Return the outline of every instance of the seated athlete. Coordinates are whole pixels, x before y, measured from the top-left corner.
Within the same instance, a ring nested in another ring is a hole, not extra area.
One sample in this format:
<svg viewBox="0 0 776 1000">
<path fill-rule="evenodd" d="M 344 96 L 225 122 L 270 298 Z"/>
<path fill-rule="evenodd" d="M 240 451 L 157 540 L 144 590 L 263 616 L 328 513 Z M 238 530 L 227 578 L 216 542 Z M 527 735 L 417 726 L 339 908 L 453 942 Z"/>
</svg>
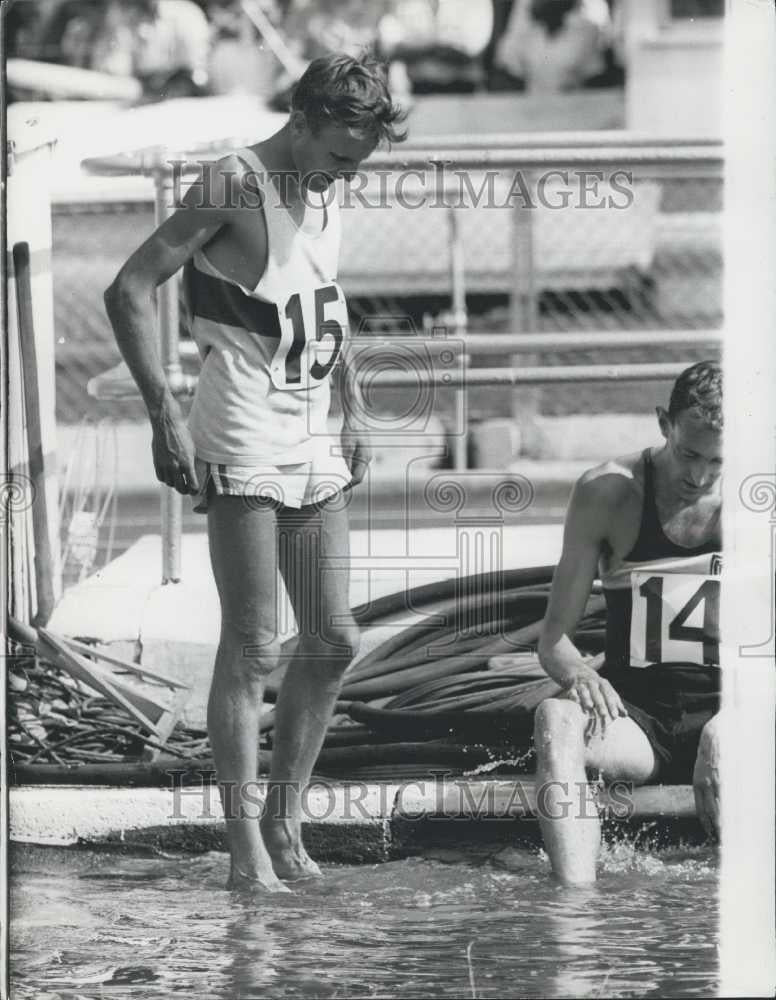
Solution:
<svg viewBox="0 0 776 1000">
<path fill-rule="evenodd" d="M 682 372 L 672 390 L 668 410 L 657 407 L 658 422 L 666 444 L 608 462 L 586 472 L 575 485 L 566 518 L 562 554 L 556 570 L 539 646 L 540 663 L 564 690 L 538 706 L 535 722 L 540 827 L 555 875 L 567 885 L 594 882 L 601 830 L 591 792 L 587 787 L 587 770 L 600 773 L 604 780 L 693 782 L 699 818 L 709 833 L 718 833 L 719 575 L 721 560 L 722 376 L 719 365 L 704 360 Z M 608 611 L 603 669 L 595 671 L 571 641 L 596 577 L 601 579 Z"/>
</svg>

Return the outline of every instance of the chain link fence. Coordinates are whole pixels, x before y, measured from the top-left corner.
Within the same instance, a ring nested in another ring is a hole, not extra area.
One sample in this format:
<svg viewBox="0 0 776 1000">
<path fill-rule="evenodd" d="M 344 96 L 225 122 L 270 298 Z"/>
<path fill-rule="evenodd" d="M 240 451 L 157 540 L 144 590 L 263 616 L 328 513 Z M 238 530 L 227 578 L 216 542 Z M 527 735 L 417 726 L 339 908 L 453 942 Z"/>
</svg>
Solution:
<svg viewBox="0 0 776 1000">
<path fill-rule="evenodd" d="M 536 332 L 712 329 L 722 325 L 722 178 L 671 176 L 640 181 L 614 175 L 601 181 L 583 172 L 535 172 L 529 182 L 504 172 L 476 173 L 447 180 L 442 191 L 417 177 L 372 180 L 363 190 L 347 198 L 341 213 L 343 229 L 340 281 L 349 299 L 353 329 L 401 333 L 430 327 L 451 308 L 451 211 L 457 214 L 462 245 L 469 329 L 511 333 L 514 323 L 510 302 L 516 284 L 515 207 L 532 196 L 531 221 L 533 266 L 530 281 Z M 86 393 L 88 379 L 120 361 L 101 296 L 127 257 L 154 229 L 153 205 L 141 202 L 104 202 L 91 205 L 56 205 L 53 216 L 53 267 L 57 376 L 57 421 L 73 425 L 87 415 L 137 421 L 146 415 L 140 401 L 97 402 Z M 570 401 L 563 390 L 542 390 L 543 412 L 555 413 L 565 400 L 580 412 L 650 408 L 655 387 L 646 387 L 644 402 L 638 386 L 609 386 L 603 395 L 594 386 L 581 386 Z M 557 349 L 532 358 L 541 364 L 627 360 L 682 360 L 687 350 L 661 347 L 658 358 L 648 349 L 563 351 L 561 340 Z M 505 412 L 496 392 L 486 394 L 496 412 Z M 473 399 L 477 416 L 486 415 Z"/>
<path fill-rule="evenodd" d="M 348 298 L 353 334 L 400 337 L 428 334 L 447 325 L 452 337 L 461 335 L 452 315 L 451 238 L 455 227 L 460 235 L 468 332 L 493 335 L 535 331 L 558 334 L 557 347 L 521 356 L 525 363 L 534 365 L 701 360 L 711 349 L 678 345 L 628 347 L 629 331 L 714 330 L 722 325 L 722 175 L 706 166 L 694 177 L 685 164 L 674 175 L 665 164 L 653 172 L 562 170 L 534 167 L 524 176 L 513 170 L 471 171 L 463 177 L 409 171 L 399 184 L 395 170 L 372 175 L 362 190 L 357 177 L 341 210 L 343 237 L 339 280 Z M 129 255 L 154 229 L 154 207 L 149 201 L 103 201 L 93 204 L 56 204 L 53 210 L 53 274 L 56 342 L 57 418 L 63 457 L 73 466 L 75 451 L 101 454 L 86 475 L 100 492 L 94 507 L 114 504 L 109 490 L 149 492 L 154 487 L 145 410 L 140 400 L 99 401 L 87 393 L 87 381 L 121 361 L 103 305 L 103 293 Z M 581 382 L 526 390 L 535 411 L 543 415 L 649 413 L 669 385 Z M 516 391 L 508 387 L 470 387 L 465 397 L 468 427 L 486 419 L 514 417 Z M 612 331 L 622 335 L 622 347 L 563 348 L 563 333 Z M 433 432 L 442 436 L 454 421 L 455 393 L 441 389 L 435 394 Z M 130 449 L 136 448 L 139 482 L 107 480 L 118 448 L 125 465 Z M 402 413 L 408 404 L 405 390 L 386 388 L 380 392 L 380 406 Z M 78 516 L 87 534 L 69 539 L 71 553 L 93 553 L 88 533 L 104 529 Z M 473 367 L 493 367 L 502 363 L 499 356 L 478 357 L 474 352 L 468 362 Z M 184 370 L 196 373 L 199 363 L 194 350 L 184 351 Z M 503 365 L 519 364 L 512 348 L 504 350 Z M 123 549 L 121 517 L 112 542 Z M 523 294 L 522 313 L 514 309 L 517 292 Z"/>
<path fill-rule="evenodd" d="M 602 184 L 587 206 L 579 205 L 579 189 L 556 178 L 544 187 L 543 202 L 535 206 L 533 291 L 537 302 L 537 331 L 704 329 L 721 325 L 721 240 L 722 178 L 679 178 L 620 184 L 620 193 Z M 409 317 L 415 325 L 421 315 L 448 311 L 451 296 L 449 211 L 460 214 L 470 326 L 509 329 L 507 304 L 514 284 L 513 212 L 507 204 L 509 179 L 496 177 L 491 202 L 453 208 L 461 191 L 448 188 L 445 203 L 420 189 L 403 191 L 404 206 L 393 197 L 381 206 L 352 199 L 342 208 L 343 238 L 340 273 L 355 325 L 371 320 L 375 330 L 383 319 Z M 53 264 L 58 377 L 57 417 L 67 423 L 78 419 L 98 405 L 85 394 L 86 381 L 120 359 L 102 304 L 102 294 L 126 258 L 154 229 L 152 204 L 105 202 L 93 205 L 58 205 L 53 214 Z M 111 415 L 128 419 L 143 412 L 130 402 L 111 403 Z M 476 193 L 485 184 L 482 175 L 469 178 Z"/>
</svg>

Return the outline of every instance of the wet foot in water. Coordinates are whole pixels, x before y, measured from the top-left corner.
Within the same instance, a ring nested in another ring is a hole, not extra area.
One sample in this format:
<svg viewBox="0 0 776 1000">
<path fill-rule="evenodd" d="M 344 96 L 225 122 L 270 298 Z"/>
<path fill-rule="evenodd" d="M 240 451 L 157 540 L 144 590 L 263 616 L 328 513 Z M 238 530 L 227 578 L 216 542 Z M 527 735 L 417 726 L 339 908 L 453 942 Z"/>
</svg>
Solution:
<svg viewBox="0 0 776 1000">
<path fill-rule="evenodd" d="M 230 873 L 226 888 L 233 891 L 271 893 L 287 893 L 291 891 L 277 876 L 272 869 L 268 871 L 244 870 L 232 861 L 230 868 Z"/>
<path fill-rule="evenodd" d="M 299 834 L 294 835 L 288 822 L 273 820 L 269 822 L 262 820 L 260 824 L 263 840 L 271 859 L 276 876 L 285 881 L 292 881 L 322 877 L 321 869 L 309 856 L 303 845 Z"/>
</svg>

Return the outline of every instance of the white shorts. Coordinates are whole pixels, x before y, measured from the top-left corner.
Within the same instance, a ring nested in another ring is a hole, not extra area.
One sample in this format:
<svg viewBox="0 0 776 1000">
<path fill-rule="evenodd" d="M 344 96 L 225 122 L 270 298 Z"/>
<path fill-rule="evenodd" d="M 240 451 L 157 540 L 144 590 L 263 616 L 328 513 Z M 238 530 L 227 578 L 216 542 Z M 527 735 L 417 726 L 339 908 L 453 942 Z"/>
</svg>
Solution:
<svg viewBox="0 0 776 1000">
<path fill-rule="evenodd" d="M 211 478 L 216 494 L 248 497 L 264 497 L 282 505 L 298 509 L 304 506 L 315 504 L 348 488 L 351 481 L 351 475 L 343 456 L 328 456 L 322 459 L 287 465 L 277 465 L 247 466 L 210 463 L 196 457 L 195 467 L 200 491 L 192 495 L 193 512 L 207 514 L 208 485 Z"/>
</svg>

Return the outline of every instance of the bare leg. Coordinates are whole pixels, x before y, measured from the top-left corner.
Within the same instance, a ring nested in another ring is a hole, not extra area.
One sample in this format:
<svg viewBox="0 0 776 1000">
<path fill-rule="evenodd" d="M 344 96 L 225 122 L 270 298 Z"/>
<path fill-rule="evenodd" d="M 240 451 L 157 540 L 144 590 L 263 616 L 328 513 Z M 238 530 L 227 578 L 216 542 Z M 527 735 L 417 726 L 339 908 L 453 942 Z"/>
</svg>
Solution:
<svg viewBox="0 0 776 1000">
<path fill-rule="evenodd" d="M 655 772 L 657 764 L 654 752 L 644 732 L 631 718 L 621 718 L 609 724 L 604 735 L 597 733 L 586 743 L 585 736 L 588 717 L 575 701 L 551 697 L 537 708 L 535 723 L 537 809 L 545 846 L 555 874 L 566 885 L 577 885 L 594 883 L 601 831 L 596 805 L 587 782 L 587 767 L 598 767 L 609 780 L 623 778 L 638 783 L 646 782 Z"/>
<path fill-rule="evenodd" d="M 271 509 L 251 509 L 241 497 L 210 495 L 208 521 L 210 554 L 222 610 L 221 632 L 208 706 L 208 729 L 226 821 L 231 863 L 230 888 L 262 888 L 274 891 L 288 891 L 275 875 L 257 823 L 259 715 L 261 710 L 264 678 L 276 666 L 279 650 L 276 632 L 276 597 L 275 512 Z"/>
<path fill-rule="evenodd" d="M 296 615 L 301 640 L 287 669 L 277 702 L 272 767 L 261 828 L 277 874 L 286 880 L 320 875 L 318 867 L 307 854 L 301 840 L 302 799 L 329 725 L 345 669 L 358 649 L 358 630 L 349 611 L 348 523 L 346 510 L 325 506 L 317 511 L 283 511 L 279 518 L 279 562 Z"/>
</svg>

